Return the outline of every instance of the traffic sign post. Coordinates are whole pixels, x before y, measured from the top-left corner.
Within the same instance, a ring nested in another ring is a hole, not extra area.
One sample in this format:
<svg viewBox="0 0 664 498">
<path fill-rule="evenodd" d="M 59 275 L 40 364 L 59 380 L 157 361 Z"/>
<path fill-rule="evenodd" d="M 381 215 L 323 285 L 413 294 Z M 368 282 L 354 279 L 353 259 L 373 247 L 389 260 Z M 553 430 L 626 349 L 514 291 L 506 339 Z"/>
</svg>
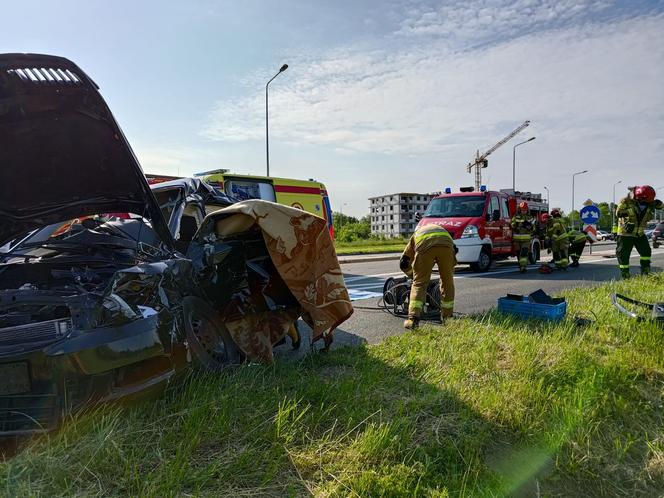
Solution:
<svg viewBox="0 0 664 498">
<path fill-rule="evenodd" d="M 584 224 L 583 230 L 595 241 L 597 241 L 597 224 L 601 215 L 600 208 L 589 200 L 584 204 L 586 204 L 579 212 L 580 217 Z M 592 254 L 592 243 L 590 249 L 590 254 Z"/>
</svg>

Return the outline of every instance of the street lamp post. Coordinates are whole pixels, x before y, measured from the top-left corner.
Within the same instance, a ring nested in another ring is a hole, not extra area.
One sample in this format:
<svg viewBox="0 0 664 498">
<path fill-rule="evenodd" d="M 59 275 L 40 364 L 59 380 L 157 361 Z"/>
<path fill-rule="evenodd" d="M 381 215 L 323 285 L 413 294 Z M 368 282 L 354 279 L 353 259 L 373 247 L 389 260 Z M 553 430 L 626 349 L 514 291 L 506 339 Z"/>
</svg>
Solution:
<svg viewBox="0 0 664 498">
<path fill-rule="evenodd" d="M 621 181 L 616 182 L 613 186 L 612 209 L 611 207 L 612 223 L 612 232 L 613 234 L 613 229 L 615 225 L 615 214 L 616 208 L 615 193 L 615 189 L 617 185 L 622 183 L 622 179 Z"/>
<path fill-rule="evenodd" d="M 268 87 L 271 82 L 278 76 L 288 68 L 288 64 L 283 64 L 277 73 L 266 83 L 265 90 L 265 116 L 266 138 L 266 154 L 267 174 L 268 178 L 270 176 L 269 165 L 269 138 L 268 115 Z"/>
<path fill-rule="evenodd" d="M 574 203 L 575 187 L 575 177 L 578 175 L 584 174 L 588 172 L 588 170 L 583 170 L 583 171 L 575 173 L 572 176 L 572 208 L 570 212 L 570 217 L 574 209 L 575 201 Z M 572 228 L 576 227 L 575 226 L 575 224 L 573 220 L 572 222 Z"/>
<path fill-rule="evenodd" d="M 533 137 L 530 138 L 513 146 L 513 191 L 516 192 L 515 187 L 515 151 L 517 147 L 524 144 L 534 140 L 537 138 L 533 136 Z"/>
<path fill-rule="evenodd" d="M 550 196 L 550 191 L 548 187 L 546 186 L 542 187 L 547 191 L 547 203 L 549 206 L 549 210 L 551 209 Z"/>
<path fill-rule="evenodd" d="M 343 207 L 348 205 L 348 203 L 344 203 L 340 204 L 340 209 L 339 226 L 339 230 L 340 230 L 343 224 Z"/>
</svg>

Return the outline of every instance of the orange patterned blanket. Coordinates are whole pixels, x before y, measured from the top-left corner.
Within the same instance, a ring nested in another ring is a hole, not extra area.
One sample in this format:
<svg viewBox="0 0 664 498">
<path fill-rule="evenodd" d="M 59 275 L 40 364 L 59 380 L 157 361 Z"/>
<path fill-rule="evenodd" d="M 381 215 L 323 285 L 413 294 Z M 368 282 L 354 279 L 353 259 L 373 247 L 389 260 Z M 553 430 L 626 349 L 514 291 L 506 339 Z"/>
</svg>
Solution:
<svg viewBox="0 0 664 498">
<path fill-rule="evenodd" d="M 302 318 L 313 330 L 313 342 L 323 337 L 327 347 L 331 343 L 333 330 L 352 315 L 353 310 L 336 254 L 325 220 L 298 209 L 262 200 L 248 200 L 230 206 L 207 216 L 204 224 L 210 226 L 213 221 L 215 233 L 221 237 L 245 231 L 257 225 L 262 231 L 270 256 L 279 274 L 303 309 Z M 270 361 L 272 357 L 272 345 L 283 336 L 296 318 L 283 311 L 280 316 L 274 316 L 268 320 L 254 317 L 226 324 L 234 340 L 249 358 Z"/>
</svg>

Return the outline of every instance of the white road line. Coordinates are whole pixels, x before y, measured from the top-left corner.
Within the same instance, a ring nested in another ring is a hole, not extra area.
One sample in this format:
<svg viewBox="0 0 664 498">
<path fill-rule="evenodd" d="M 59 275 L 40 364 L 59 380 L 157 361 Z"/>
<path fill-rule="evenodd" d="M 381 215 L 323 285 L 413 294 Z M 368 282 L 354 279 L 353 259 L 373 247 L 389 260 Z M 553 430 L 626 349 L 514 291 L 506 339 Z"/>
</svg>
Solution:
<svg viewBox="0 0 664 498">
<path fill-rule="evenodd" d="M 359 276 L 350 277 L 345 279 L 346 283 L 366 279 L 379 277 L 396 276 L 404 274 L 401 272 L 393 272 L 391 273 L 377 274 L 373 275 Z"/>
<path fill-rule="evenodd" d="M 361 280 L 365 280 L 373 278 L 392 276 L 400 276 L 404 274 L 400 272 L 351 277 L 345 280 L 348 287 L 352 289 L 363 290 L 378 289 L 383 287 L 383 283 L 372 285 L 367 282 L 365 283 L 358 282 L 357 284 L 348 285 L 349 283 Z M 520 270 L 517 268 L 509 268 L 507 269 L 497 270 L 481 273 L 455 274 L 454 279 L 475 278 L 501 274 L 516 273 Z M 591 256 L 587 256 L 581 259 L 584 265 L 602 263 L 602 262 L 616 260 L 616 256 L 610 257 L 597 256 L 595 259 L 587 259 Z M 651 254 L 664 254 L 664 249 L 653 250 Z M 537 264 L 528 266 L 529 269 L 537 269 L 541 265 Z M 639 258 L 639 254 L 633 254 L 630 259 L 634 259 Z M 597 255 L 591 255 L 594 257 Z"/>
</svg>

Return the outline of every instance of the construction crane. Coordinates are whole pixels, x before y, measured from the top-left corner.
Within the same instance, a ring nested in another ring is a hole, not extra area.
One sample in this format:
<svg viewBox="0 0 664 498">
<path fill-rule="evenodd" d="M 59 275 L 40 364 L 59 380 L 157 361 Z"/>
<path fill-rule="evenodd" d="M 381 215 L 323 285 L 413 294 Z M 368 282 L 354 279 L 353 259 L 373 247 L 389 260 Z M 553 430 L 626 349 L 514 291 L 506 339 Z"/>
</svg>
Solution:
<svg viewBox="0 0 664 498">
<path fill-rule="evenodd" d="M 467 172 L 471 173 L 472 169 L 475 168 L 475 190 L 479 192 L 482 181 L 481 169 L 488 167 L 488 162 L 487 157 L 492 153 L 511 139 L 527 127 L 528 127 L 531 121 L 527 120 L 526 121 L 501 140 L 494 145 L 480 156 L 479 150 L 477 151 L 475 160 L 467 165 Z"/>
</svg>

